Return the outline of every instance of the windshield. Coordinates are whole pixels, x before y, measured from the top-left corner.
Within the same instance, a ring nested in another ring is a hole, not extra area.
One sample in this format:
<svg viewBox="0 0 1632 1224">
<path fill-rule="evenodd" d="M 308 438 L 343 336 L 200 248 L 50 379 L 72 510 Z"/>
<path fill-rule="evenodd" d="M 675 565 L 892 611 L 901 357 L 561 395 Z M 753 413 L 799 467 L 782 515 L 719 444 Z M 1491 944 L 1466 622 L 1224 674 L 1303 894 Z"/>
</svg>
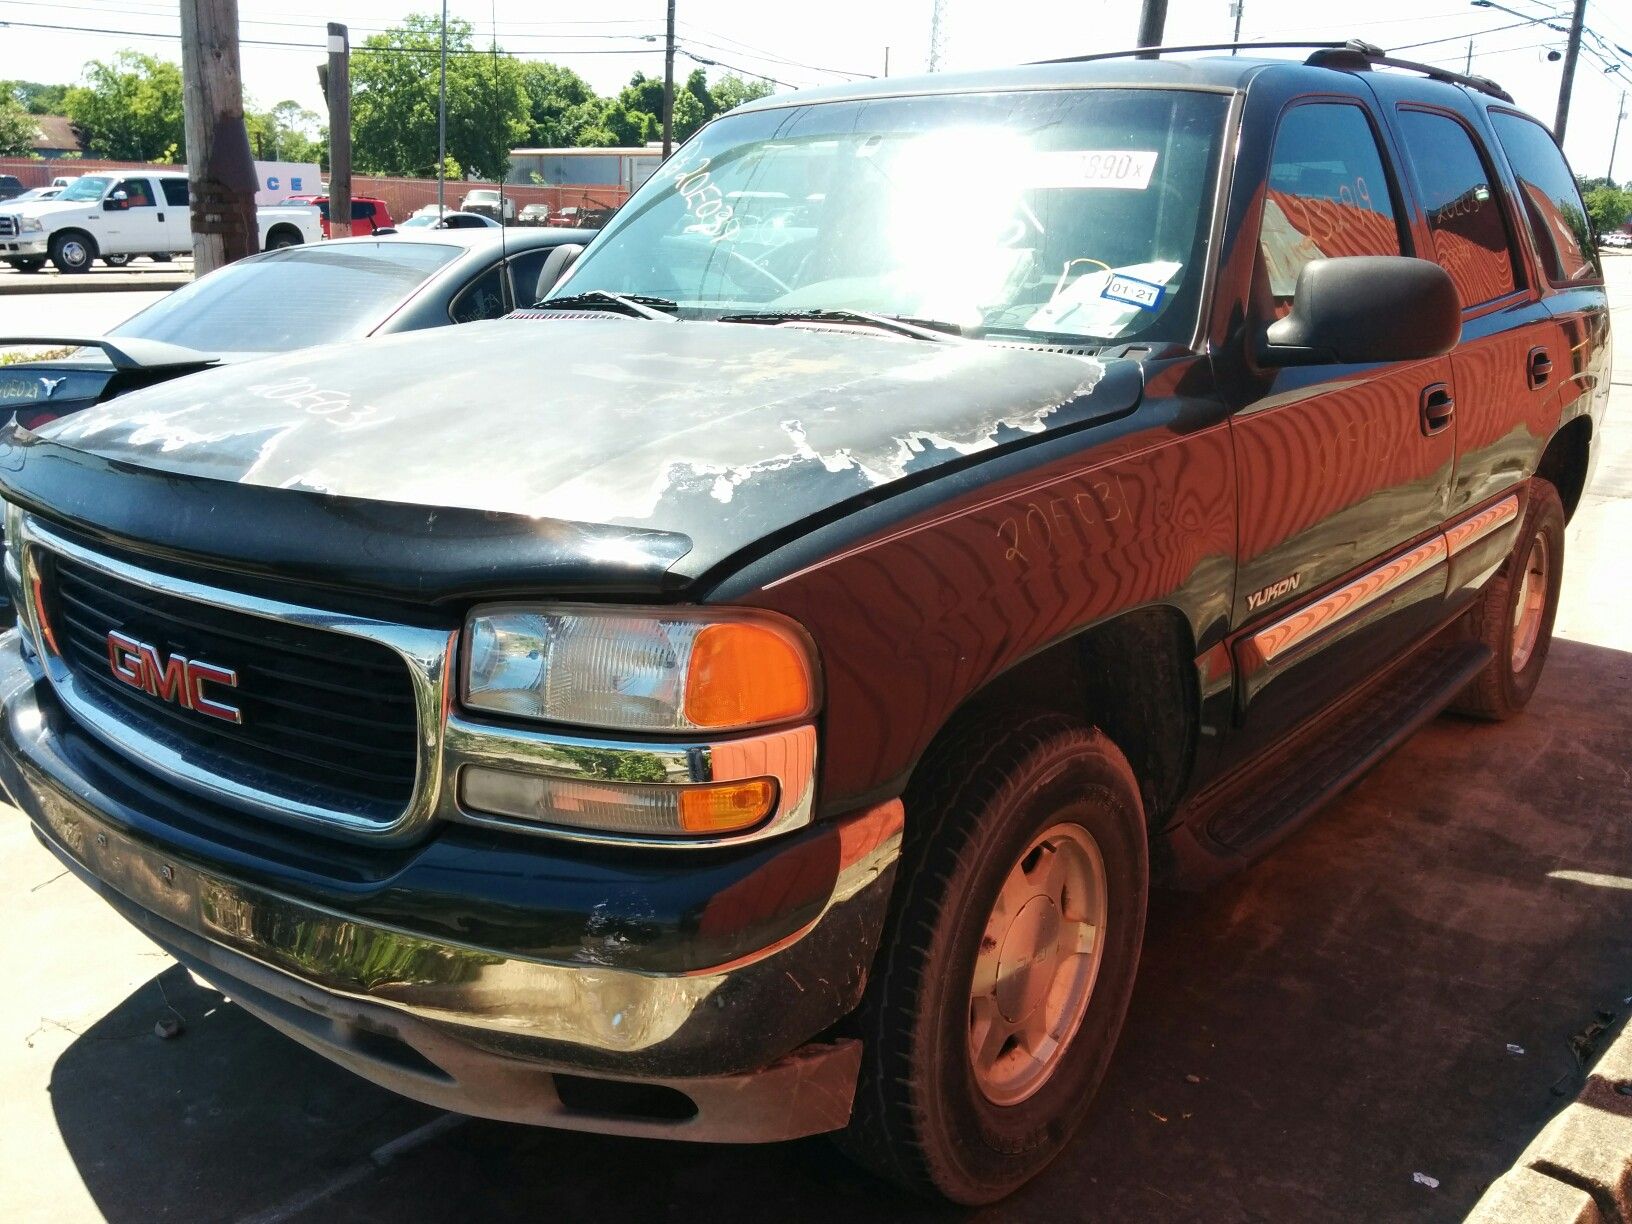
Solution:
<svg viewBox="0 0 1632 1224">
<path fill-rule="evenodd" d="M 703 130 L 633 197 L 552 297 L 601 289 L 671 299 L 683 317 L 705 318 L 748 311 L 857 310 L 955 324 L 966 333 L 1062 340 L 1188 339 L 1195 323 L 1212 193 L 1227 105 L 1226 95 L 1180 90 L 1093 89 L 910 97 L 777 108 L 726 117 Z"/>
<path fill-rule="evenodd" d="M 110 333 L 164 341 L 207 352 L 277 352 L 368 335 L 409 294 L 439 268 L 460 256 L 462 248 L 451 245 L 388 240 L 374 243 L 353 242 L 340 249 L 311 246 L 288 248 L 230 266 L 176 291 Z"/>
<path fill-rule="evenodd" d="M 109 177 L 88 176 L 80 178 L 65 188 L 56 199 L 63 201 L 86 201 L 99 200 L 112 181 Z"/>
</svg>

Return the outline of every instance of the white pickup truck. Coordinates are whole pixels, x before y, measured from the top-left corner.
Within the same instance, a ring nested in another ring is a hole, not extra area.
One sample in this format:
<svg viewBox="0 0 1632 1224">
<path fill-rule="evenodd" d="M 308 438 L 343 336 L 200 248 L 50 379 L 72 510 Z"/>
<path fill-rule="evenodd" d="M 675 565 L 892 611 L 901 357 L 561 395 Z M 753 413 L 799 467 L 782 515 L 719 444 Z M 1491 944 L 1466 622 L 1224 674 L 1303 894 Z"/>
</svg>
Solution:
<svg viewBox="0 0 1632 1224">
<path fill-rule="evenodd" d="M 188 182 L 185 172 L 123 174 L 112 172 L 84 175 L 68 185 L 55 199 L 0 206 L 0 258 L 20 271 L 39 271 L 48 257 L 61 273 L 85 272 L 97 258 L 118 267 L 139 254 L 161 258 L 192 252 Z M 313 205 L 279 205 L 257 208 L 262 249 L 285 247 L 321 240 L 321 214 Z"/>
</svg>

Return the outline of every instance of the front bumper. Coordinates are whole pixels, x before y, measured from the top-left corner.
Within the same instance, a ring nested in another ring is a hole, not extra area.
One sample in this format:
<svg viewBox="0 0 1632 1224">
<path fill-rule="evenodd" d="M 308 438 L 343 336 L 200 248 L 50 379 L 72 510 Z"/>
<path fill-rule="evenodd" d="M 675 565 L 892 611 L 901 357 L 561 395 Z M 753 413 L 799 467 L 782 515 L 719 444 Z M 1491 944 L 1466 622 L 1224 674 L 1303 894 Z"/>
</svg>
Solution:
<svg viewBox="0 0 1632 1224">
<path fill-rule="evenodd" d="M 677 878 L 715 880 L 716 891 L 682 908 L 716 927 L 759 921 L 789 897 L 807 897 L 814 877 L 824 894 L 804 924 L 770 944 L 723 963 L 663 972 L 643 967 L 626 947 L 616 965 L 588 944 L 575 957 L 544 957 L 449 937 L 416 923 L 413 905 L 400 905 L 401 923 L 382 920 L 378 903 L 365 916 L 307 888 L 279 887 L 264 869 L 256 879 L 201 852 L 198 839 L 164 838 L 163 815 L 86 764 L 94 747 L 80 741 L 13 633 L 0 638 L 0 779 L 30 817 L 41 840 L 82 879 L 165 948 L 253 1012 L 292 1036 L 371 1080 L 434 1105 L 494 1118 L 631 1134 L 729 1141 L 776 1140 L 841 1127 L 847 1121 L 860 1051 L 852 1041 L 809 1043 L 857 1004 L 885 914 L 902 827 L 899 803 L 787 837 L 787 845 L 761 848 L 751 870 L 718 885 L 720 876 L 683 855 L 642 860 Z M 494 836 L 475 859 L 512 903 L 515 874 L 547 879 L 538 861 L 553 855 L 607 853 Z M 583 917 L 588 929 L 631 930 L 631 915 L 611 912 L 605 900 Z M 400 894 L 413 868 L 368 891 Z M 559 911 L 537 899 L 539 923 L 559 924 Z M 649 964 L 673 963 L 654 945 Z M 639 904 L 616 890 L 615 905 Z"/>
<path fill-rule="evenodd" d="M 48 241 L 46 237 L 38 235 L 26 235 L 14 238 L 10 236 L 0 240 L 0 256 L 18 258 L 35 258 L 47 256 L 48 251 Z"/>
</svg>

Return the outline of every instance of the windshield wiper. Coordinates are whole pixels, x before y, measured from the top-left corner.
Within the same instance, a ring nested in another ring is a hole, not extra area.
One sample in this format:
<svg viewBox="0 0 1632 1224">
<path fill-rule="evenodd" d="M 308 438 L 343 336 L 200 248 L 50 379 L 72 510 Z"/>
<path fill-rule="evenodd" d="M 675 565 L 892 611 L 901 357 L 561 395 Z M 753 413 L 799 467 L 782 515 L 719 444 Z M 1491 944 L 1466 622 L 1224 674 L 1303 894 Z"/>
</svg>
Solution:
<svg viewBox="0 0 1632 1224">
<path fill-rule="evenodd" d="M 850 309 L 789 310 L 735 313 L 722 316 L 716 321 L 728 323 L 778 324 L 788 322 L 845 322 L 863 324 L 918 339 L 939 342 L 962 337 L 962 329 L 956 324 L 942 321 L 886 315 Z"/>
<path fill-rule="evenodd" d="M 635 317 L 674 322 L 674 315 L 665 312 L 676 310 L 678 304 L 665 298 L 642 295 L 627 295 L 611 291 L 595 289 L 555 298 L 546 298 L 535 303 L 530 309 L 538 310 L 561 309 L 616 309 Z"/>
</svg>

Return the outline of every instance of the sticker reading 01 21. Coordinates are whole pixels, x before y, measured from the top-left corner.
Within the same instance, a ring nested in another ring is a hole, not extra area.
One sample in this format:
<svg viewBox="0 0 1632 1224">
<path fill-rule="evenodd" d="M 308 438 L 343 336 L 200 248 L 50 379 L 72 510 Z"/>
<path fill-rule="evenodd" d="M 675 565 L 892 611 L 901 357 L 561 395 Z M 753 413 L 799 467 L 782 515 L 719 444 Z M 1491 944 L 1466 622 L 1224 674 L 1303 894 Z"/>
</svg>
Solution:
<svg viewBox="0 0 1632 1224">
<path fill-rule="evenodd" d="M 1142 310 L 1151 311 L 1159 308 L 1165 293 L 1165 286 L 1123 274 L 1117 274 L 1109 277 L 1101 293 L 1103 298 L 1137 307 Z"/>
</svg>

